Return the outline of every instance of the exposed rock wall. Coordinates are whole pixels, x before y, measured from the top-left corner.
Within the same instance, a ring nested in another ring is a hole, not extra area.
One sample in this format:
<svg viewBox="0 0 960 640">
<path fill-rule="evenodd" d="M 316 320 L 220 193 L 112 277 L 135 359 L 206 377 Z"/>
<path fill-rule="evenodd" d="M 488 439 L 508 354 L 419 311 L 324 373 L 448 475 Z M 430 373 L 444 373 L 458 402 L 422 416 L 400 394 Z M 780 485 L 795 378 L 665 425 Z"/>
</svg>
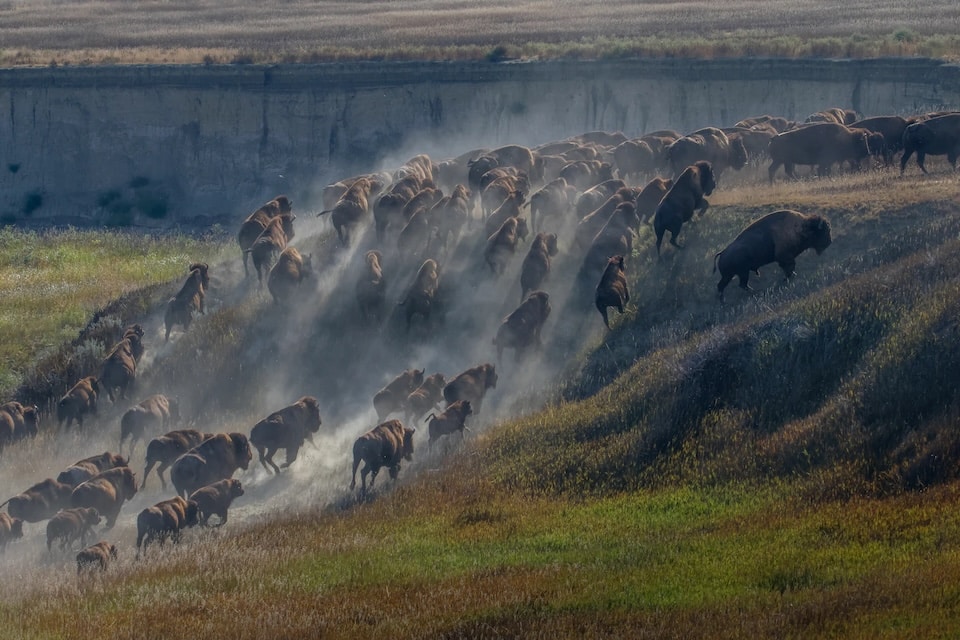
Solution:
<svg viewBox="0 0 960 640">
<path fill-rule="evenodd" d="M 960 67 L 922 59 L 889 59 L 864 61 L 747 59 L 710 61 L 683 60 L 522 63 L 379 63 L 275 66 L 193 66 L 0 69 L 0 220 L 90 223 L 131 221 L 164 226 L 203 219 L 230 223 L 279 192 L 288 192 L 301 204 L 310 204 L 324 183 L 379 165 L 393 166 L 424 150 L 439 158 L 474 148 L 512 142 L 534 144 L 590 130 L 620 130 L 630 135 L 665 127 L 686 131 L 708 125 L 726 126 L 745 116 L 769 113 L 798 119 L 827 106 L 853 107 L 866 115 L 921 112 L 960 105 Z"/>
</svg>

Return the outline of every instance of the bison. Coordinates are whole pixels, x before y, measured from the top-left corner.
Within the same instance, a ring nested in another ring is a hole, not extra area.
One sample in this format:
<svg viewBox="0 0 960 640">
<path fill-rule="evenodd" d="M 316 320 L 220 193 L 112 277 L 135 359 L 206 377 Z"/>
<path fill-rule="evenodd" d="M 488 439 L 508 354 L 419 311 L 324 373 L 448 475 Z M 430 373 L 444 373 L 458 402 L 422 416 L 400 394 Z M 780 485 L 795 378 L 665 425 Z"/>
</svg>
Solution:
<svg viewBox="0 0 960 640">
<path fill-rule="evenodd" d="M 639 221 L 634 204 L 630 202 L 624 202 L 619 205 L 605 225 L 595 236 L 584 258 L 581 277 L 587 278 L 590 283 L 594 282 L 599 275 L 606 267 L 608 258 L 614 255 L 631 256 L 633 245 L 634 229 L 638 227 Z"/>
<path fill-rule="evenodd" d="M 404 408 L 407 397 L 423 383 L 425 370 L 408 369 L 400 374 L 376 393 L 373 399 L 373 404 L 378 416 L 378 421 L 384 421 L 387 416 L 394 412 L 400 411 Z"/>
<path fill-rule="evenodd" d="M 629 294 L 625 272 L 624 256 L 616 255 L 609 258 L 607 265 L 596 288 L 595 297 L 595 304 L 602 317 L 606 327 L 610 329 L 607 308 L 615 306 L 622 315 L 624 308 L 629 301 Z"/>
<path fill-rule="evenodd" d="M 269 271 L 267 286 L 275 304 L 285 304 L 290 302 L 301 283 L 312 274 L 312 258 L 310 254 L 303 256 L 295 247 L 287 247 L 281 252 L 277 261 Z"/>
<path fill-rule="evenodd" d="M 903 147 L 903 134 L 907 126 L 912 123 L 912 118 L 910 121 L 900 116 L 878 116 L 856 121 L 850 125 L 850 129 L 864 129 L 880 135 L 883 139 L 880 151 L 886 166 L 890 166 L 894 154 L 900 151 Z"/>
<path fill-rule="evenodd" d="M 265 229 L 248 250 L 251 254 L 254 266 L 258 276 L 258 282 L 262 285 L 263 275 L 268 274 L 274 263 L 275 258 L 284 250 L 295 235 L 293 224 L 296 217 L 292 214 L 283 214 L 271 220 Z"/>
<path fill-rule="evenodd" d="M 154 539 L 158 540 L 161 548 L 169 536 L 175 544 L 180 541 L 182 530 L 199 524 L 199 510 L 198 505 L 195 501 L 187 500 L 180 496 L 169 499 L 162 501 L 141 511 L 137 518 L 137 560 L 146 550 L 147 544 Z"/>
<path fill-rule="evenodd" d="M 869 156 L 868 132 L 864 130 L 852 130 L 843 124 L 823 122 L 780 133 L 770 140 L 769 153 L 772 161 L 767 173 L 771 184 L 777 171 L 781 165 L 789 177 L 795 178 L 794 165 L 816 165 L 818 175 L 827 175 L 834 163 L 849 162 L 858 165 L 861 160 Z"/>
<path fill-rule="evenodd" d="M 110 530 L 114 526 L 124 501 L 132 499 L 137 492 L 137 486 L 134 472 L 129 467 L 123 466 L 103 471 L 92 478 L 78 485 L 71 494 L 71 503 L 73 507 L 93 507 L 106 519 L 106 528 Z"/>
<path fill-rule="evenodd" d="M 93 533 L 92 528 L 101 522 L 101 517 L 96 508 L 80 507 L 78 508 L 70 508 L 61 510 L 52 517 L 47 524 L 46 533 L 48 551 L 52 550 L 53 541 L 59 540 L 61 552 L 78 539 L 83 547 L 87 535 Z"/>
<path fill-rule="evenodd" d="M 23 534 L 23 530 L 22 526 L 24 521 L 22 519 L 12 517 L 5 513 L 0 512 L 0 552 L 5 551 L 7 544 L 15 540 L 22 538 Z"/>
<path fill-rule="evenodd" d="M 613 159 L 621 178 L 628 180 L 632 178 L 636 179 L 657 171 L 657 157 L 649 143 L 641 139 L 632 139 L 619 144 L 613 151 Z"/>
<path fill-rule="evenodd" d="M 462 436 L 464 431 L 470 431 L 465 425 L 466 418 L 472 414 L 471 402 L 464 400 L 459 400 L 449 405 L 438 417 L 432 413 L 427 417 L 429 438 L 428 443 L 428 448 L 432 448 L 432 444 L 441 437 L 457 432 Z"/>
<path fill-rule="evenodd" d="M 589 247 L 597 233 L 605 226 L 619 205 L 626 203 L 634 203 L 638 193 L 633 189 L 626 187 L 616 192 L 599 207 L 582 218 L 578 223 L 574 233 L 574 242 L 580 250 L 585 250 Z"/>
<path fill-rule="evenodd" d="M 564 178 L 556 178 L 547 184 L 541 189 L 530 196 L 530 209 L 531 227 L 535 231 L 539 230 L 545 219 L 562 218 L 565 211 L 569 209 L 575 201 L 577 192 L 576 188 L 568 184 Z"/>
<path fill-rule="evenodd" d="M 548 294 L 543 291 L 534 291 L 512 312 L 503 320 L 492 343 L 497 348 L 497 358 L 499 363 L 505 348 L 515 348 L 518 358 L 531 346 L 540 348 L 542 327 L 548 318 L 551 311 Z"/>
<path fill-rule="evenodd" d="M 836 107 L 832 107 L 813 113 L 804 120 L 805 123 L 829 123 L 845 125 L 849 126 L 859 118 L 858 114 L 855 110 Z"/>
<path fill-rule="evenodd" d="M 702 160 L 710 162 L 715 177 L 719 177 L 727 167 L 741 170 L 747 163 L 747 152 L 740 138 L 731 139 L 720 129 L 713 127 L 707 127 L 680 138 L 669 145 L 666 154 L 674 176 L 678 176 L 685 168 Z"/>
<path fill-rule="evenodd" d="M 28 437 L 35 437 L 39 429 L 39 408 L 35 406 L 25 406 L 15 400 L 0 405 L 0 451 L 6 445 Z"/>
<path fill-rule="evenodd" d="M 674 183 L 672 179 L 665 179 L 656 177 L 646 184 L 640 192 L 635 201 L 635 210 L 641 224 L 646 224 L 654 215 L 659 204 L 672 187 Z"/>
<path fill-rule="evenodd" d="M 185 497 L 200 487 L 222 479 L 230 478 L 238 468 L 246 470 L 253 457 L 248 437 L 240 433 L 219 433 L 204 441 L 176 460 L 171 467 L 170 475 L 177 494 Z"/>
<path fill-rule="evenodd" d="M 195 491 L 190 495 L 189 500 L 197 504 L 200 515 L 200 525 L 207 527 L 209 519 L 212 515 L 217 515 L 219 519 L 218 527 L 226 524 L 228 517 L 228 510 L 234 499 L 244 494 L 241 482 L 235 479 L 224 479 L 201 488 Z"/>
<path fill-rule="evenodd" d="M 91 572 L 98 568 L 102 572 L 106 571 L 110 563 L 118 558 L 118 551 L 114 544 L 104 541 L 99 542 L 84 549 L 79 552 L 76 557 L 78 576 L 82 575 L 84 570 Z"/>
<path fill-rule="evenodd" d="M 26 522 L 40 522 L 51 517 L 61 509 L 70 506 L 70 500 L 73 489 L 72 485 L 49 478 L 32 486 L 22 493 L 9 499 L 0 505 L 8 504 L 8 512 L 11 517 L 20 519 Z"/>
<path fill-rule="evenodd" d="M 134 383 L 138 359 L 134 356 L 138 351 L 142 354 L 142 328 L 140 334 L 132 333 L 117 343 L 103 361 L 101 372 L 98 382 L 101 388 L 107 392 L 111 402 L 115 403 L 118 396 L 125 399 L 127 391 Z"/>
<path fill-rule="evenodd" d="M 487 390 L 495 388 L 498 380 L 494 364 L 486 363 L 471 368 L 459 374 L 444 387 L 443 396 L 448 405 L 460 400 L 469 400 L 475 412 L 479 412 Z"/>
<path fill-rule="evenodd" d="M 699 210 L 699 216 L 703 215 L 709 206 L 705 196 L 711 195 L 716 186 L 711 165 L 708 161 L 700 161 L 686 168 L 675 181 L 658 206 L 654 215 L 654 227 L 656 238 L 656 249 L 659 257 L 662 240 L 666 230 L 671 232 L 670 244 L 678 248 L 683 248 L 675 241 L 683 224 L 692 219 L 694 211 Z"/>
<path fill-rule="evenodd" d="M 144 437 L 147 430 L 154 431 L 166 430 L 174 423 L 180 421 L 179 403 L 176 398 L 170 398 L 162 394 L 155 394 L 150 396 L 125 412 L 121 417 L 119 449 L 122 453 L 123 443 L 129 437 L 131 441 L 129 453 L 132 454 L 137 442 Z"/>
<path fill-rule="evenodd" d="M 529 250 L 522 263 L 520 280 L 521 290 L 521 300 L 525 299 L 529 292 L 540 288 L 547 278 L 551 269 L 552 257 L 556 256 L 558 252 L 557 235 L 540 232 L 534 239 Z"/>
<path fill-rule="evenodd" d="M 406 324 L 406 330 L 409 334 L 413 317 L 418 314 L 422 316 L 428 325 L 432 322 L 433 312 L 436 305 L 439 286 L 439 267 L 435 259 L 426 259 L 420 267 L 411 285 L 408 289 L 404 300 L 398 304 L 404 308 Z"/>
<path fill-rule="evenodd" d="M 383 275 L 382 266 L 382 253 L 377 250 L 368 250 L 365 255 L 365 265 L 356 284 L 356 295 L 362 320 L 366 322 L 373 321 L 378 325 L 382 322 L 385 311 L 385 304 L 386 282 Z"/>
<path fill-rule="evenodd" d="M 74 463 L 58 475 L 57 481 L 68 484 L 73 488 L 102 472 L 110 469 L 127 466 L 128 460 L 117 453 L 105 452 L 103 453 L 85 458 Z"/>
<path fill-rule="evenodd" d="M 292 212 L 292 202 L 286 195 L 280 195 L 265 204 L 248 216 L 242 224 L 238 236 L 238 242 L 243 258 L 245 276 L 249 276 L 248 265 L 248 251 L 269 223 L 272 218 L 282 214 L 288 214 Z"/>
<path fill-rule="evenodd" d="M 470 220 L 470 203 L 471 193 L 464 184 L 456 184 L 451 194 L 443 198 L 432 207 L 431 214 L 435 228 L 435 233 L 440 246 L 445 248 L 458 238 L 464 225 Z"/>
<path fill-rule="evenodd" d="M 367 492 L 366 475 L 371 474 L 370 488 L 372 488 L 379 470 L 383 467 L 387 467 L 391 478 L 396 480 L 402 459 L 411 460 L 413 453 L 413 436 L 416 430 L 404 427 L 400 421 L 395 419 L 380 424 L 357 439 L 353 446 L 353 457 L 351 491 L 356 487 L 356 473 L 361 461 L 365 464 L 361 472 L 362 487 L 361 496 Z"/>
<path fill-rule="evenodd" d="M 212 434 L 202 433 L 193 429 L 172 431 L 151 440 L 148 444 L 146 454 L 146 467 L 140 489 L 145 487 L 147 478 L 154 466 L 158 463 L 157 473 L 162 485 L 163 490 L 166 490 L 166 483 L 162 473 L 181 456 L 200 444 L 205 440 L 212 437 Z"/>
<path fill-rule="evenodd" d="M 751 270 L 758 273 L 761 266 L 774 262 L 778 263 L 788 279 L 794 275 L 796 257 L 808 248 L 813 248 L 820 255 L 831 243 L 831 231 L 829 222 L 819 214 L 808 215 L 794 210 L 780 210 L 766 215 L 750 224 L 723 250 L 714 256 L 714 272 L 720 271 L 721 279 L 717 286 L 718 296 L 722 300 L 724 289 L 736 275 L 739 279 L 740 287 L 749 291 L 748 281 Z"/>
<path fill-rule="evenodd" d="M 426 182 L 419 176 L 414 174 L 406 176 L 393 184 L 388 192 L 380 196 L 373 205 L 373 214 L 378 242 L 383 242 L 385 238 L 385 232 L 389 226 L 397 227 L 402 226 L 404 221 L 403 212 L 407 204 L 425 187 L 433 187 L 432 183 Z"/>
<path fill-rule="evenodd" d="M 282 467 L 287 468 L 296 460 L 299 450 L 303 445 L 305 440 L 312 442 L 312 434 L 318 432 L 321 424 L 318 400 L 311 396 L 304 396 L 293 404 L 271 414 L 252 427 L 249 442 L 257 449 L 259 461 L 269 473 L 271 469 L 279 475 L 280 469 L 272 460 L 274 454 L 280 449 L 284 449 L 286 453 L 286 460 Z"/>
<path fill-rule="evenodd" d="M 442 400 L 442 390 L 446 383 L 444 376 L 440 373 L 436 373 L 429 376 L 407 396 L 405 403 L 405 417 L 408 422 L 414 422 Z"/>
<path fill-rule="evenodd" d="M 337 202 L 333 209 L 321 211 L 318 215 L 331 214 L 331 221 L 338 235 L 339 240 L 342 246 L 349 246 L 353 231 L 370 212 L 369 202 L 371 198 L 381 191 L 384 185 L 378 177 L 365 177 L 357 179 Z"/>
<path fill-rule="evenodd" d="M 927 174 L 924 164 L 926 155 L 946 155 L 949 163 L 955 170 L 957 160 L 960 155 L 960 114 L 955 113 L 936 117 L 911 124 L 905 128 L 902 138 L 903 153 L 901 157 L 900 168 L 901 175 L 903 174 L 908 160 L 915 152 L 917 165 Z"/>
<path fill-rule="evenodd" d="M 507 263 L 516 250 L 517 243 L 521 240 L 526 238 L 529 232 L 525 218 L 510 217 L 493 234 L 488 237 L 484 251 L 484 260 L 494 274 L 501 274 L 506 268 Z"/>
<path fill-rule="evenodd" d="M 94 376 L 87 376 L 79 380 L 60 400 L 57 407 L 57 415 L 60 428 L 69 428 L 74 419 L 82 430 L 84 417 L 88 414 L 97 415 L 97 400 L 100 389 L 98 379 Z"/>
<path fill-rule="evenodd" d="M 168 301 L 164 316 L 164 321 L 166 333 L 164 340 L 168 341 L 172 328 L 177 325 L 181 325 L 185 331 L 189 329 L 192 319 L 193 312 L 205 314 L 205 293 L 209 286 L 209 269 L 207 263 L 194 263 L 189 266 L 189 275 L 177 294 Z"/>
</svg>

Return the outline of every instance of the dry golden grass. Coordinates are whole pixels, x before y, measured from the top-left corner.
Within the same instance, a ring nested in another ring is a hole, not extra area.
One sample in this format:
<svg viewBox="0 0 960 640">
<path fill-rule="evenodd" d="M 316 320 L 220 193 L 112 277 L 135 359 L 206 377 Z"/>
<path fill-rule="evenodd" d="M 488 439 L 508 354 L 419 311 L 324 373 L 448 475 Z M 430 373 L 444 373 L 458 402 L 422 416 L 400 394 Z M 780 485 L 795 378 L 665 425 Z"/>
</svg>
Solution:
<svg viewBox="0 0 960 640">
<path fill-rule="evenodd" d="M 0 65 L 140 63 L 261 62 L 312 62 L 345 59 L 482 59 L 500 44 L 507 55 L 531 58 L 572 56 L 593 57 L 686 55 L 706 57 L 750 55 L 860 57 L 887 55 L 920 55 L 956 58 L 960 52 L 960 6 L 947 0 L 910 5 L 892 0 L 839 4 L 816 0 L 788 3 L 741 1 L 716 3 L 686 0 L 668 3 L 586 1 L 498 0 L 480 4 L 449 0 L 421 0 L 305 3 L 202 0 L 187 4 L 155 0 L 133 3 L 122 0 L 42 0 L 0 4 Z"/>
</svg>

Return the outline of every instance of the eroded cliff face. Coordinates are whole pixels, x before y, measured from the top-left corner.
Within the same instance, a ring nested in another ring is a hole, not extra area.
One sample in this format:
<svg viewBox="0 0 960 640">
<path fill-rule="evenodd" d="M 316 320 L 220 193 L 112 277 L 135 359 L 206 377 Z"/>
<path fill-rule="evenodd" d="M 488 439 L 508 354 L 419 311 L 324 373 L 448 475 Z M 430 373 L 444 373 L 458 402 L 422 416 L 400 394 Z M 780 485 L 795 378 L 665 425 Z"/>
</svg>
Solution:
<svg viewBox="0 0 960 640">
<path fill-rule="evenodd" d="M 533 145 L 590 130 L 619 130 L 631 136 L 667 126 L 684 132 L 708 125 L 727 126 L 746 116 L 768 113 L 799 119 L 828 106 L 853 107 L 865 115 L 920 112 L 960 105 L 960 67 L 929 60 L 805 61 L 753 59 L 714 61 L 644 61 L 517 63 L 379 63 L 281 66 L 123 67 L 22 69 L 0 70 L 0 222 L 131 223 L 162 226 L 216 222 L 231 223 L 277 193 L 286 192 L 305 207 L 319 207 L 319 189 L 331 181 L 378 166 L 393 167 L 415 153 L 428 152 L 437 160 L 477 147 L 514 143 Z"/>
</svg>

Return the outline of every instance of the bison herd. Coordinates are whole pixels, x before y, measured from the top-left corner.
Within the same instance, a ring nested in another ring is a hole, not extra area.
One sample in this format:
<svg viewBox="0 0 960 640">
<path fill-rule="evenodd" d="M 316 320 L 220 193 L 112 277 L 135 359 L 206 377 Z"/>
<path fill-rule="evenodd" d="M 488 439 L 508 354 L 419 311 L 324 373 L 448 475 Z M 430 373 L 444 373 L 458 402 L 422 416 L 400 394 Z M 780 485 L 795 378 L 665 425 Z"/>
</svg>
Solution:
<svg viewBox="0 0 960 640">
<path fill-rule="evenodd" d="M 721 175 L 769 160 L 768 179 L 773 182 L 780 167 L 793 179 L 798 166 L 810 166 L 822 177 L 837 167 L 857 171 L 868 158 L 888 166 L 901 150 L 900 173 L 913 154 L 924 173 L 926 155 L 945 155 L 952 166 L 960 155 L 960 113 L 932 113 L 910 118 L 887 116 L 861 118 L 849 109 L 830 108 L 797 122 L 774 116 L 749 117 L 729 127 L 706 127 L 686 135 L 666 129 L 630 139 L 619 133 L 593 132 L 532 148 L 516 145 L 477 150 L 438 162 L 421 153 L 392 171 L 348 177 L 324 188 L 322 217 L 330 220 L 341 247 L 362 245 L 350 284 L 364 330 L 379 331 L 394 313 L 407 334 L 442 323 L 449 296 L 447 267 L 455 244 L 472 246 L 478 276 L 503 284 L 509 266 L 519 262 L 520 304 L 503 318 L 489 342 L 499 364 L 508 348 L 519 362 L 539 347 L 551 312 L 550 287 L 563 287 L 595 305 L 609 330 L 608 308 L 624 313 L 630 300 L 627 272 L 642 227 L 651 227 L 657 257 L 667 231 L 670 245 L 679 250 L 682 226 L 706 212 Z M 321 429 L 319 401 L 309 395 L 264 417 L 246 432 L 205 433 L 182 426 L 178 399 L 155 393 L 129 408 L 120 418 L 119 452 L 129 439 L 128 457 L 109 452 L 85 458 L 6 501 L 8 514 L 0 513 L 0 549 L 23 534 L 23 524 L 47 521 L 47 548 L 84 545 L 98 523 L 113 528 L 125 502 L 144 489 L 154 468 L 165 493 L 167 469 L 175 495 L 141 511 L 136 519 L 138 558 L 151 542 L 178 541 L 186 527 L 207 526 L 212 515 L 225 525 L 232 501 L 245 493 L 234 472 L 248 469 L 255 449 L 261 466 L 272 476 L 296 462 L 300 451 Z M 481 411 L 485 395 L 498 384 L 495 363 L 483 363 L 451 377 L 414 368 L 401 372 L 371 398 L 378 424 L 354 440 L 350 489 L 355 489 L 358 469 L 364 494 L 384 467 L 395 480 L 403 460 L 412 460 L 417 422 L 425 421 L 429 444 L 467 430 L 466 421 Z M 773 262 L 791 279 L 798 255 L 811 248 L 820 253 L 832 243 L 830 221 L 819 215 L 779 209 L 749 224 L 714 259 L 718 298 L 735 275 L 746 291 L 751 273 Z M 260 284 L 265 279 L 275 305 L 292 305 L 302 284 L 313 272 L 312 257 L 291 246 L 296 218 L 291 199 L 281 194 L 246 217 L 237 235 L 246 276 L 250 256 Z M 105 393 L 114 404 L 126 400 L 145 349 L 143 328 L 138 323 L 127 328 L 105 357 L 99 371 L 78 379 L 55 406 L 61 430 L 97 416 L 98 398 Z M 195 315 L 204 314 L 211 273 L 207 263 L 194 263 L 164 312 L 165 341 L 177 325 L 187 332 Z M 40 409 L 10 402 L 0 405 L 0 449 L 38 433 Z M 118 548 L 103 540 L 77 554 L 78 571 L 108 567 Z M 550 280 L 556 259 L 577 261 L 579 287 Z M 141 482 L 129 464 L 139 441 L 148 439 Z M 387 302 L 387 283 L 395 278 L 404 293 L 395 303 Z M 283 465 L 273 461 L 280 449 L 286 453 Z"/>
</svg>

